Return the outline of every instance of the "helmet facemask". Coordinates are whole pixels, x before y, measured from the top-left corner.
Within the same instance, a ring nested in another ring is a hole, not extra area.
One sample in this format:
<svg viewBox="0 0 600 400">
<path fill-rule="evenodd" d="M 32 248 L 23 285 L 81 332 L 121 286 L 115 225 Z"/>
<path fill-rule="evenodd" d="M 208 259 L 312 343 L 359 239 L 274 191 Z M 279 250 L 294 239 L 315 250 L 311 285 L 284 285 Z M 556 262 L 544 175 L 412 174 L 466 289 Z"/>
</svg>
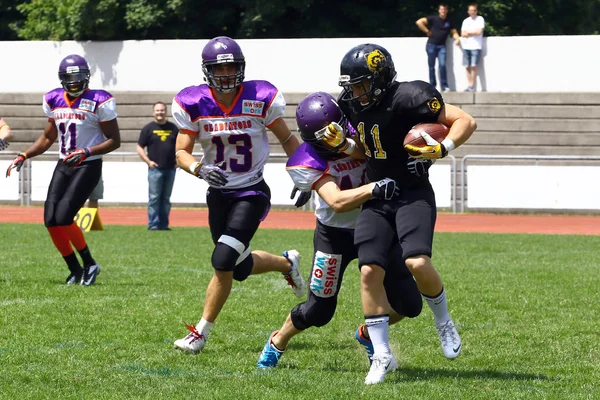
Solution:
<svg viewBox="0 0 600 400">
<path fill-rule="evenodd" d="M 231 61 L 227 60 L 212 62 L 203 62 L 203 66 L 202 68 L 205 76 L 205 80 L 209 86 L 222 93 L 229 93 L 233 91 L 242 84 L 245 76 L 245 61 L 234 61 L 233 56 L 229 54 L 224 54 L 221 56 L 231 56 Z M 229 64 L 232 63 L 236 65 L 236 74 L 220 75 L 215 75 L 213 71 L 214 66 L 225 63 Z"/>
<path fill-rule="evenodd" d="M 84 69 L 75 66 L 73 67 L 68 67 L 66 72 L 59 73 L 59 78 L 62 86 L 69 96 L 73 97 L 77 97 L 81 95 L 84 91 L 88 89 L 90 76 L 90 70 Z"/>
</svg>

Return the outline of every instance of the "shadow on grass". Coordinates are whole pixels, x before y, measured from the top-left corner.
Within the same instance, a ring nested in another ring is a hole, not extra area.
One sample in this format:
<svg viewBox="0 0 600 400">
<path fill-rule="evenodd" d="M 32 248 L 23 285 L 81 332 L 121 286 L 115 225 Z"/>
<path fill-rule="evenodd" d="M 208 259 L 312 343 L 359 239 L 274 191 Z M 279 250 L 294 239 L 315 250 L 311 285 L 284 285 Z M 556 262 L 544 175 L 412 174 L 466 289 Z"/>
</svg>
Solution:
<svg viewBox="0 0 600 400">
<path fill-rule="evenodd" d="M 423 381 L 424 380 L 444 378 L 456 378 L 486 380 L 529 381 L 535 380 L 542 381 L 550 381 L 555 379 L 541 374 L 506 372 L 489 369 L 463 371 L 459 370 L 431 369 L 408 367 L 402 367 L 394 372 L 386 376 L 386 381 L 397 382 Z"/>
</svg>

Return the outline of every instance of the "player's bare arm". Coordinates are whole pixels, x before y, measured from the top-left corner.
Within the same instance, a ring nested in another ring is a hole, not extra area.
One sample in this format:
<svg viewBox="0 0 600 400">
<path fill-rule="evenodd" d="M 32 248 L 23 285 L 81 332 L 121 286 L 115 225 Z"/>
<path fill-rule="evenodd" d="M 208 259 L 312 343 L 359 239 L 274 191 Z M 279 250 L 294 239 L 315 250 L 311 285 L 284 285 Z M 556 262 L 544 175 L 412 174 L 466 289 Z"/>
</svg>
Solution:
<svg viewBox="0 0 600 400">
<path fill-rule="evenodd" d="M 118 124 L 116 117 L 115 119 L 103 122 L 100 123 L 100 127 L 104 136 L 108 139 L 103 142 L 97 145 L 90 147 L 92 154 L 97 155 L 106 154 L 111 152 L 119 148 L 121 143 L 120 132 Z"/>
<path fill-rule="evenodd" d="M 470 115 L 461 109 L 450 104 L 446 103 L 440 112 L 437 120 L 450 128 L 447 138 L 451 140 L 455 145 L 455 147 L 458 147 L 467 141 L 476 129 L 477 125 L 475 119 Z"/>
<path fill-rule="evenodd" d="M 399 194 L 399 191 L 394 180 L 389 178 L 385 178 L 379 181 L 370 183 L 353 189 L 341 190 L 334 178 L 330 175 L 326 175 L 314 184 L 314 189 L 329 206 L 337 213 L 347 212 L 357 208 L 370 199 L 375 198 L 386 200 L 390 200 Z"/>
<path fill-rule="evenodd" d="M 184 170 L 190 174 L 195 175 L 193 171 L 190 170 L 190 165 L 196 163 L 196 161 L 192 154 L 193 149 L 196 137 L 197 136 L 189 134 L 179 131 L 176 142 L 176 157 L 177 165 Z"/>
<path fill-rule="evenodd" d="M 269 127 L 269 128 L 280 142 L 283 149 L 288 157 L 292 155 L 299 145 L 299 142 L 296 136 L 292 134 L 292 133 L 285 122 L 282 118 L 277 118 Z"/>
<path fill-rule="evenodd" d="M 11 140 L 13 137 L 12 131 L 10 127 L 3 118 L 0 117 L 0 139 L 7 141 L 7 142 Z"/>
<path fill-rule="evenodd" d="M 27 158 L 31 158 L 43 153 L 48 150 L 51 146 L 56 140 L 58 136 L 58 131 L 53 119 L 48 119 L 43 133 L 25 152 Z"/>
<path fill-rule="evenodd" d="M 345 190 L 340 190 L 333 177 L 328 174 L 316 183 L 314 189 L 327 204 L 337 213 L 347 212 L 357 208 L 367 201 L 373 198 L 372 192 L 375 183 L 370 183 L 356 188 Z"/>
</svg>

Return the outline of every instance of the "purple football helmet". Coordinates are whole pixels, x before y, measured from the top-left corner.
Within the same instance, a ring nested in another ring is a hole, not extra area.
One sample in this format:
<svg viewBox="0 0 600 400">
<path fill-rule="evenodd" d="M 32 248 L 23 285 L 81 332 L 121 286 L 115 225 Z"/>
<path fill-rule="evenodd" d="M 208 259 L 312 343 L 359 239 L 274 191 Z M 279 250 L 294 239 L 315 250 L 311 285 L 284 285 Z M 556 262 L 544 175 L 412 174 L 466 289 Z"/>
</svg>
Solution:
<svg viewBox="0 0 600 400">
<path fill-rule="evenodd" d="M 81 55 L 73 54 L 64 58 L 59 65 L 58 75 L 62 86 L 69 96 L 74 97 L 78 97 L 88 88 L 90 76 L 90 71 L 87 61 Z"/>
<path fill-rule="evenodd" d="M 202 52 L 202 69 L 205 76 L 205 80 L 209 86 L 221 92 L 229 93 L 242 84 L 244 79 L 245 63 L 245 59 L 241 49 L 234 39 L 224 36 L 220 36 L 212 39 L 207 43 Z M 232 63 L 236 65 L 236 70 L 235 74 L 229 75 L 215 75 L 213 71 L 215 65 Z"/>
<path fill-rule="evenodd" d="M 333 149 L 316 138 L 315 133 L 320 130 L 326 127 L 332 122 L 336 122 L 346 130 L 347 126 L 346 119 L 335 98 L 328 93 L 322 92 L 315 92 L 302 99 L 297 107 L 296 114 L 296 120 L 299 132 L 303 141 L 314 147 L 319 154 L 330 157 L 337 154 Z"/>
</svg>

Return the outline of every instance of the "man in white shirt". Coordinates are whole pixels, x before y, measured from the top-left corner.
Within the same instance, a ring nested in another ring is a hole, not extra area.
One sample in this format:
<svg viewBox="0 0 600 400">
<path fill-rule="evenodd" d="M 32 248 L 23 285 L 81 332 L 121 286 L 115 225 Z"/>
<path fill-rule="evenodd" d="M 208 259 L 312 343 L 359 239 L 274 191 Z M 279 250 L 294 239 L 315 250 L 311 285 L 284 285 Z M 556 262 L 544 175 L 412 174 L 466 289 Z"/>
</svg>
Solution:
<svg viewBox="0 0 600 400">
<path fill-rule="evenodd" d="M 468 12 L 469 16 L 463 21 L 461 29 L 461 43 L 463 50 L 463 64 L 466 68 L 468 87 L 464 90 L 467 92 L 474 92 L 477 74 L 477 65 L 480 59 L 483 42 L 483 33 L 485 22 L 483 17 L 477 15 L 478 11 L 476 2 L 468 4 Z"/>
</svg>

